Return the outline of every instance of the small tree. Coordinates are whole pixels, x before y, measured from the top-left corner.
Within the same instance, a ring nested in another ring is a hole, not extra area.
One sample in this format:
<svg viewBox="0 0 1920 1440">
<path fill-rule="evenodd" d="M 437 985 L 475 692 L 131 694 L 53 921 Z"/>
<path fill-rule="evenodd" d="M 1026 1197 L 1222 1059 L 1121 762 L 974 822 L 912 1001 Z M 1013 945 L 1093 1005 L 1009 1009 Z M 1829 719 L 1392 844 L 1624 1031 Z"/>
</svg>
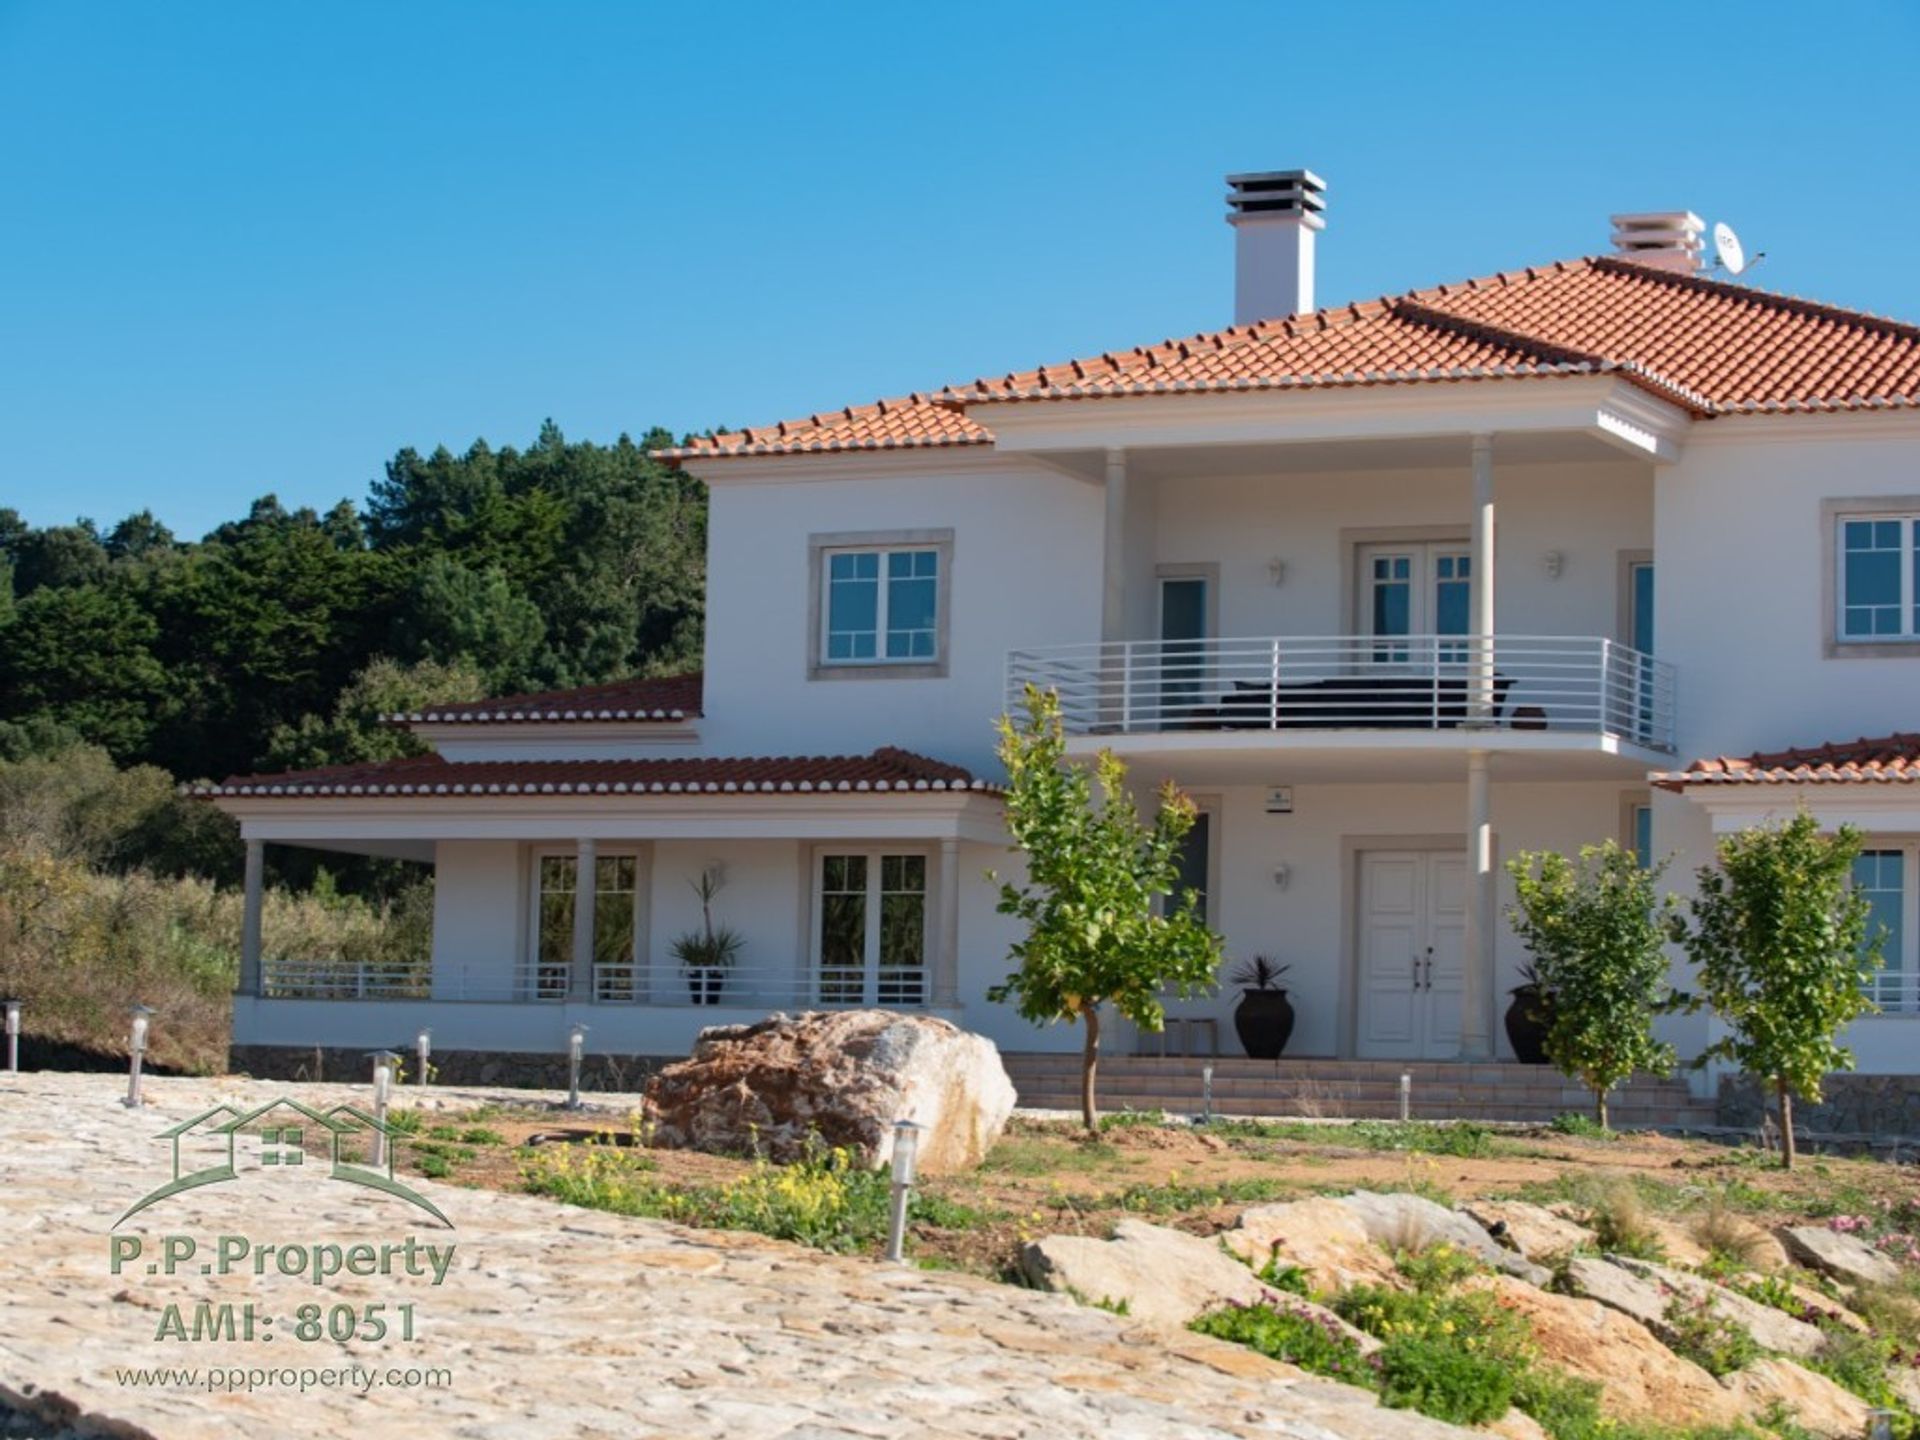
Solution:
<svg viewBox="0 0 1920 1440">
<path fill-rule="evenodd" d="M 999 756 L 1009 776 L 1005 814 L 1014 845 L 1026 856 L 1026 883 L 1002 883 L 998 911 L 1024 921 L 1028 934 L 1011 948 L 1018 968 L 988 994 L 995 1002 L 1010 1000 L 1030 1022 L 1083 1022 L 1082 1119 L 1090 1133 L 1097 1132 L 1095 1089 L 1102 1004 L 1151 1032 L 1164 1028 L 1163 994 L 1170 988 L 1183 997 L 1209 986 L 1221 959 L 1220 939 L 1203 924 L 1195 891 L 1173 894 L 1179 882 L 1178 847 L 1195 820 L 1195 806 L 1169 782 L 1160 792 L 1152 824 L 1144 823 L 1125 784 L 1126 766 L 1110 752 L 1102 750 L 1092 769 L 1068 763 L 1058 696 L 1028 686 L 1023 721 L 1001 716 Z"/>
<path fill-rule="evenodd" d="M 1852 887 L 1852 867 L 1861 849 L 1859 833 L 1848 825 L 1826 835 L 1805 809 L 1783 824 L 1751 827 L 1720 841 L 1717 866 L 1700 868 L 1688 946 L 1698 974 L 1699 995 L 1692 1007 L 1709 1006 L 1731 1029 L 1708 1047 L 1700 1059 L 1725 1058 L 1775 1089 L 1779 1103 L 1783 1165 L 1791 1170 L 1796 1158 L 1792 1106 L 1795 1094 L 1818 1103 L 1826 1073 L 1852 1068 L 1853 1054 L 1834 1040 L 1841 1027 L 1874 1007 L 1865 990 L 1881 962 L 1881 938 L 1867 935 L 1869 901 Z"/>
<path fill-rule="evenodd" d="M 1640 1069 L 1671 1074 L 1675 1057 L 1671 1046 L 1653 1038 L 1652 1016 L 1672 1007 L 1664 945 L 1670 935 L 1675 901 L 1655 893 L 1661 868 L 1644 868 L 1633 853 L 1610 841 L 1581 849 L 1578 864 L 1557 852 L 1522 853 L 1507 864 L 1516 886 L 1517 900 L 1507 913 L 1516 932 L 1532 953 L 1547 1025 L 1544 1049 L 1558 1070 L 1584 1083 L 1594 1093 L 1597 1121 L 1604 1129 L 1608 1123 L 1608 1092 Z"/>
</svg>

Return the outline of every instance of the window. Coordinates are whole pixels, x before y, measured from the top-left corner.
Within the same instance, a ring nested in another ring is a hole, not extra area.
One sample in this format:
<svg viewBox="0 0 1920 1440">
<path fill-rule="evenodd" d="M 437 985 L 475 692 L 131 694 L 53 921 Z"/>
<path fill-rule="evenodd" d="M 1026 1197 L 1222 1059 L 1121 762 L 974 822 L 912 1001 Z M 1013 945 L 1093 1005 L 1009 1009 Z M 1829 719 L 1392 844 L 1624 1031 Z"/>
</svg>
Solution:
<svg viewBox="0 0 1920 1440">
<path fill-rule="evenodd" d="M 1648 804 L 1632 804 L 1630 808 L 1631 832 L 1631 845 L 1638 862 L 1643 869 L 1652 869 L 1653 863 L 1652 807 Z"/>
<path fill-rule="evenodd" d="M 818 1000 L 823 1005 L 919 1006 L 927 1002 L 926 920 L 927 916 L 927 857 L 922 853 L 834 852 L 820 854 L 817 863 L 816 948 Z"/>
<path fill-rule="evenodd" d="M 1172 902 L 1177 903 L 1179 896 L 1188 890 L 1196 891 L 1200 897 L 1197 912 L 1203 923 L 1211 924 L 1214 911 L 1211 879 L 1213 815 L 1209 810 L 1201 809 L 1196 812 L 1194 823 L 1183 837 L 1176 858 L 1178 877 Z"/>
<path fill-rule="evenodd" d="M 824 661 L 829 664 L 931 661 L 937 656 L 939 551 L 931 548 L 911 549 L 835 550 L 827 555 Z"/>
<path fill-rule="evenodd" d="M 811 679 L 930 678 L 946 674 L 952 537 L 950 529 L 813 535 L 809 541 L 812 597 L 809 675 Z"/>
<path fill-rule="evenodd" d="M 1920 640 L 1920 515 L 1841 515 L 1836 522 L 1838 641 L 1842 643 L 1869 643 Z"/>
<path fill-rule="evenodd" d="M 1915 932 L 1908 913 L 1915 847 L 1864 849 L 1854 862 L 1853 885 L 1869 901 L 1868 935 L 1882 938 L 1883 967 L 1869 987 L 1869 993 L 1887 1013 L 1920 1013 L 1920 996 L 1915 989 L 1916 966 L 1910 947 Z"/>
<path fill-rule="evenodd" d="M 602 1002 L 634 1000 L 639 929 L 639 863 L 636 854 L 596 855 L 593 941 L 594 997 Z M 538 891 L 531 999 L 558 999 L 567 996 L 570 981 L 578 860 L 576 855 L 546 854 L 537 858 Z"/>
</svg>

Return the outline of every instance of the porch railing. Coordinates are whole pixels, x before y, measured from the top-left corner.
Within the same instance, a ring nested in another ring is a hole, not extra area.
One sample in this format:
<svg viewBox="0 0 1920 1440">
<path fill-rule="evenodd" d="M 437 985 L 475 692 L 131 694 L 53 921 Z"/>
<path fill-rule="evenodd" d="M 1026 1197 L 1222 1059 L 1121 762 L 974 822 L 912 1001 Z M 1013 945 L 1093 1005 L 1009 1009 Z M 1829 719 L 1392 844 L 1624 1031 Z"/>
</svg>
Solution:
<svg viewBox="0 0 1920 1440">
<path fill-rule="evenodd" d="M 743 966 L 697 971 L 669 963 L 596 965 L 590 1003 L 640 1005 L 659 1008 L 727 1006 L 750 1008 L 914 1008 L 952 1003 L 952 997 L 936 993 L 931 972 L 919 967 L 868 969 L 828 967 L 800 971 L 791 966 Z M 265 958 L 262 964 L 262 997 L 275 999 L 456 1001 L 502 1003 L 557 1003 L 569 1000 L 570 969 L 564 964 L 519 964 L 512 967 L 441 967 L 302 959 Z"/>
<path fill-rule="evenodd" d="M 1067 732 L 1084 735 L 1253 730 L 1444 730 L 1466 728 L 1606 734 L 1659 750 L 1673 750 L 1676 673 L 1671 665 L 1605 637 L 1344 635 L 1243 637 L 1177 641 L 1137 640 L 1042 647 L 1010 651 L 1006 674 L 1008 704 L 1017 710 L 1025 684 L 1058 691 Z"/>
</svg>

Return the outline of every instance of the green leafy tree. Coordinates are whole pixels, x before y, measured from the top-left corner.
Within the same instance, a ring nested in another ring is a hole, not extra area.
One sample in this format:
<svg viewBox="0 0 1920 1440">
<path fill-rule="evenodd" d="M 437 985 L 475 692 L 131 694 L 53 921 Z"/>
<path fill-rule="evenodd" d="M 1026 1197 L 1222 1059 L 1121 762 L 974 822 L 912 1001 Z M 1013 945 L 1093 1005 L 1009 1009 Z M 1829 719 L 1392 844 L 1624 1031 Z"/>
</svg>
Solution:
<svg viewBox="0 0 1920 1440">
<path fill-rule="evenodd" d="M 1805 809 L 1784 823 L 1750 827 L 1720 840 L 1717 865 L 1699 869 L 1687 944 L 1697 971 L 1699 992 L 1693 1007 L 1708 1006 L 1729 1028 L 1700 1059 L 1724 1058 L 1776 1090 L 1780 1112 L 1783 1165 L 1790 1170 L 1796 1161 L 1792 1102 L 1796 1095 L 1818 1104 L 1826 1074 L 1852 1068 L 1854 1057 L 1835 1037 L 1850 1021 L 1874 1008 L 1865 990 L 1881 963 L 1881 936 L 1868 934 L 1869 901 L 1852 886 L 1853 865 L 1861 850 L 1860 834 L 1850 825 L 1826 834 Z"/>
<path fill-rule="evenodd" d="M 545 637 L 546 625 L 536 605 L 515 590 L 503 570 L 495 565 L 477 573 L 446 554 L 430 555 L 415 573 L 409 598 L 396 624 L 396 641 L 403 655 L 482 672 L 486 685 L 498 692 L 525 687 L 533 678 L 533 664 Z"/>
<path fill-rule="evenodd" d="M 1656 892 L 1662 867 L 1646 869 L 1632 852 L 1611 841 L 1581 849 L 1577 863 L 1559 852 L 1522 853 L 1507 864 L 1516 886 L 1516 903 L 1508 909 L 1510 924 L 1532 954 L 1547 1023 L 1545 1052 L 1562 1073 L 1580 1080 L 1594 1094 L 1597 1123 L 1608 1126 L 1608 1093 L 1638 1070 L 1671 1073 L 1675 1058 L 1672 1047 L 1653 1038 L 1652 1017 L 1671 1008 L 1665 945 L 1672 931 L 1675 901 Z"/>
<path fill-rule="evenodd" d="M 1183 997 L 1210 987 L 1221 960 L 1221 941 L 1202 921 L 1196 891 L 1175 892 L 1179 882 L 1178 849 L 1197 814 L 1192 801 L 1169 783 L 1160 791 L 1152 823 L 1144 822 L 1126 785 L 1126 766 L 1109 751 L 1102 751 L 1092 768 L 1068 763 L 1058 695 L 1027 687 L 1023 722 L 1001 716 L 999 754 L 1009 776 L 1005 815 L 1014 846 L 1026 856 L 1025 883 L 1001 883 L 998 911 L 1024 922 L 1027 934 L 1011 948 L 1018 968 L 988 994 L 995 1002 L 1012 1001 L 1023 1018 L 1040 1023 L 1077 1021 L 1083 1025 L 1082 1120 L 1090 1133 L 1097 1133 L 1096 1080 L 1103 1004 L 1144 1029 L 1157 1032 L 1165 1025 L 1164 997 L 1170 989 Z"/>
<path fill-rule="evenodd" d="M 170 703 L 171 679 L 154 654 L 155 624 L 123 587 L 83 585 L 75 587 L 42 586 L 19 600 L 0 646 L 0 696 L 11 716 L 48 721 L 123 758 L 141 751 Z"/>
<path fill-rule="evenodd" d="M 434 705 L 479 699 L 485 691 L 480 677 L 471 667 L 426 661 L 410 666 L 381 657 L 357 674 L 336 700 L 329 717 L 307 714 L 298 723 L 280 726 L 272 736 L 265 762 L 275 769 L 297 770 L 425 754 L 428 747 L 407 729 L 385 722 L 383 716 L 416 711 Z"/>
</svg>

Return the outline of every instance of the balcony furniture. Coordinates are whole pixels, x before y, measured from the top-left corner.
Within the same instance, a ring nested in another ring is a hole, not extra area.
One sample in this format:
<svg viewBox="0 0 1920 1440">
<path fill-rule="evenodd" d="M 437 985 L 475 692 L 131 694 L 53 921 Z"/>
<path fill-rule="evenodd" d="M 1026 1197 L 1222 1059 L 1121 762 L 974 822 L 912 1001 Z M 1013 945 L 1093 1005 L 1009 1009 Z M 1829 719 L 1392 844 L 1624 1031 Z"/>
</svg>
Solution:
<svg viewBox="0 0 1920 1440">
<path fill-rule="evenodd" d="M 1370 728 L 1426 730 L 1456 728 L 1470 717 L 1472 679 L 1463 676 L 1364 673 L 1274 686 L 1235 680 L 1232 691 L 1209 711 L 1195 711 L 1193 728 L 1246 729 Z M 1496 675 L 1492 681 L 1491 720 L 1499 720 L 1514 682 L 1510 676 Z"/>
</svg>

